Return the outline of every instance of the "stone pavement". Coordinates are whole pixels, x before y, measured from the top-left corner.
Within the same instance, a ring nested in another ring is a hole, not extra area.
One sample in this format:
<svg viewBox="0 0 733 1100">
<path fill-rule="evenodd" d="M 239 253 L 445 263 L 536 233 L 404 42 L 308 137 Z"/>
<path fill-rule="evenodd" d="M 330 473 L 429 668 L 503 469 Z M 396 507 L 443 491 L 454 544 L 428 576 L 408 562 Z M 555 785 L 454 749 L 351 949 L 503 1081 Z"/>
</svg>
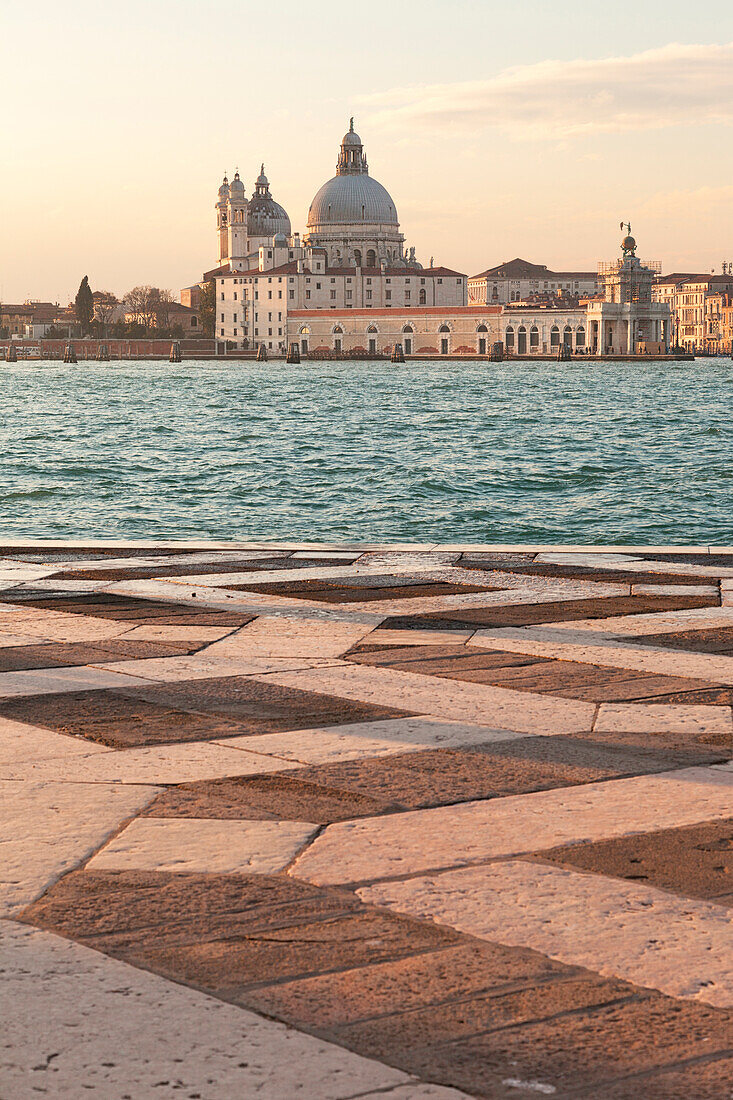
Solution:
<svg viewBox="0 0 733 1100">
<path fill-rule="evenodd" d="M 552 1096 L 562 1100 L 732 1100 L 733 1087 L 733 548 L 372 547 L 264 544 L 5 544 L 0 550 L 1 967 L 4 993 L 0 1097 L 202 1098 L 447 1100 Z"/>
</svg>

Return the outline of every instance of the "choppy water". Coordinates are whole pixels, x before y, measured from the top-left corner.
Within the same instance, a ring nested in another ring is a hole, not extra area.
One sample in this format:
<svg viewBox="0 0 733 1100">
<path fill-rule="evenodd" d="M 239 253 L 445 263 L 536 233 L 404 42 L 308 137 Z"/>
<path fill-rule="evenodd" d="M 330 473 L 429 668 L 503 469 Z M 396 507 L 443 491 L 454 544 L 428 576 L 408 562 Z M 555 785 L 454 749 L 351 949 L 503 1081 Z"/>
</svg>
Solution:
<svg viewBox="0 0 733 1100">
<path fill-rule="evenodd" d="M 268 364 L 160 363 L 0 364 L 0 534 L 43 537 L 251 537 L 356 540 L 733 543 L 733 363 L 729 360 L 698 360 L 692 364 L 414 363 L 399 367 L 383 363 Z"/>
</svg>

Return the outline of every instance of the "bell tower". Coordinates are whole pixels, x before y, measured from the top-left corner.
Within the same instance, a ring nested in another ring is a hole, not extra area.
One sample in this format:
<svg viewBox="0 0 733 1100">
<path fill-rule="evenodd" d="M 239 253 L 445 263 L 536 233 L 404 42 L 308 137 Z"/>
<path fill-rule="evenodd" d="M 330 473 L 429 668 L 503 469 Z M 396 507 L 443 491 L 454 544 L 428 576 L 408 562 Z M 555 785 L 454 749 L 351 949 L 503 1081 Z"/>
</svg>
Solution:
<svg viewBox="0 0 733 1100">
<path fill-rule="evenodd" d="M 228 258 L 234 267 L 250 252 L 248 236 L 248 202 L 245 196 L 245 188 L 237 170 L 234 177 L 229 186 L 228 217 Z"/>
<path fill-rule="evenodd" d="M 225 173 L 222 183 L 219 188 L 217 202 L 215 207 L 217 215 L 218 261 L 221 266 L 229 257 L 228 230 L 228 205 L 230 192 L 228 179 Z"/>
</svg>

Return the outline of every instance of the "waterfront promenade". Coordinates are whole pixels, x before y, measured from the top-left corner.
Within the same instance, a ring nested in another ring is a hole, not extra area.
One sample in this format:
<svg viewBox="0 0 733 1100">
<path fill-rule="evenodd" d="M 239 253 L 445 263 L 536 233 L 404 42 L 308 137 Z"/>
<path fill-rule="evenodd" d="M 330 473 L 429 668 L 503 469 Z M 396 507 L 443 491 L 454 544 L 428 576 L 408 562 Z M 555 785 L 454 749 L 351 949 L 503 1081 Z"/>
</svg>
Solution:
<svg viewBox="0 0 733 1100">
<path fill-rule="evenodd" d="M 546 1096 L 569 1100 L 731 1100 L 733 1090 L 733 547 L 370 546 L 246 543 L 35 543 L 19 541 L 0 547 L 0 731 L 3 874 L 0 886 L 4 1007 L 0 1097 L 64 1097 L 307 1100 L 508 1100 Z"/>
</svg>

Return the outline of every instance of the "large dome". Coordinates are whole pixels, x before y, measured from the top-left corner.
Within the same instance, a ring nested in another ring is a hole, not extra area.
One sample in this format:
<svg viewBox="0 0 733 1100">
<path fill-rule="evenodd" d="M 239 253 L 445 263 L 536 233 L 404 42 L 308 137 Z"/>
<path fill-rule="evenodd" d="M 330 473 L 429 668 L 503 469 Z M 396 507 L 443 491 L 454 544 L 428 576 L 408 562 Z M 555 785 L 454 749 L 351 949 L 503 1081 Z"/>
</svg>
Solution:
<svg viewBox="0 0 733 1100">
<path fill-rule="evenodd" d="M 316 230 L 330 226 L 363 224 L 392 226 L 397 227 L 399 223 L 394 202 L 385 188 L 368 174 L 338 174 L 322 186 L 311 203 L 308 218 L 308 230 Z"/>
</svg>

